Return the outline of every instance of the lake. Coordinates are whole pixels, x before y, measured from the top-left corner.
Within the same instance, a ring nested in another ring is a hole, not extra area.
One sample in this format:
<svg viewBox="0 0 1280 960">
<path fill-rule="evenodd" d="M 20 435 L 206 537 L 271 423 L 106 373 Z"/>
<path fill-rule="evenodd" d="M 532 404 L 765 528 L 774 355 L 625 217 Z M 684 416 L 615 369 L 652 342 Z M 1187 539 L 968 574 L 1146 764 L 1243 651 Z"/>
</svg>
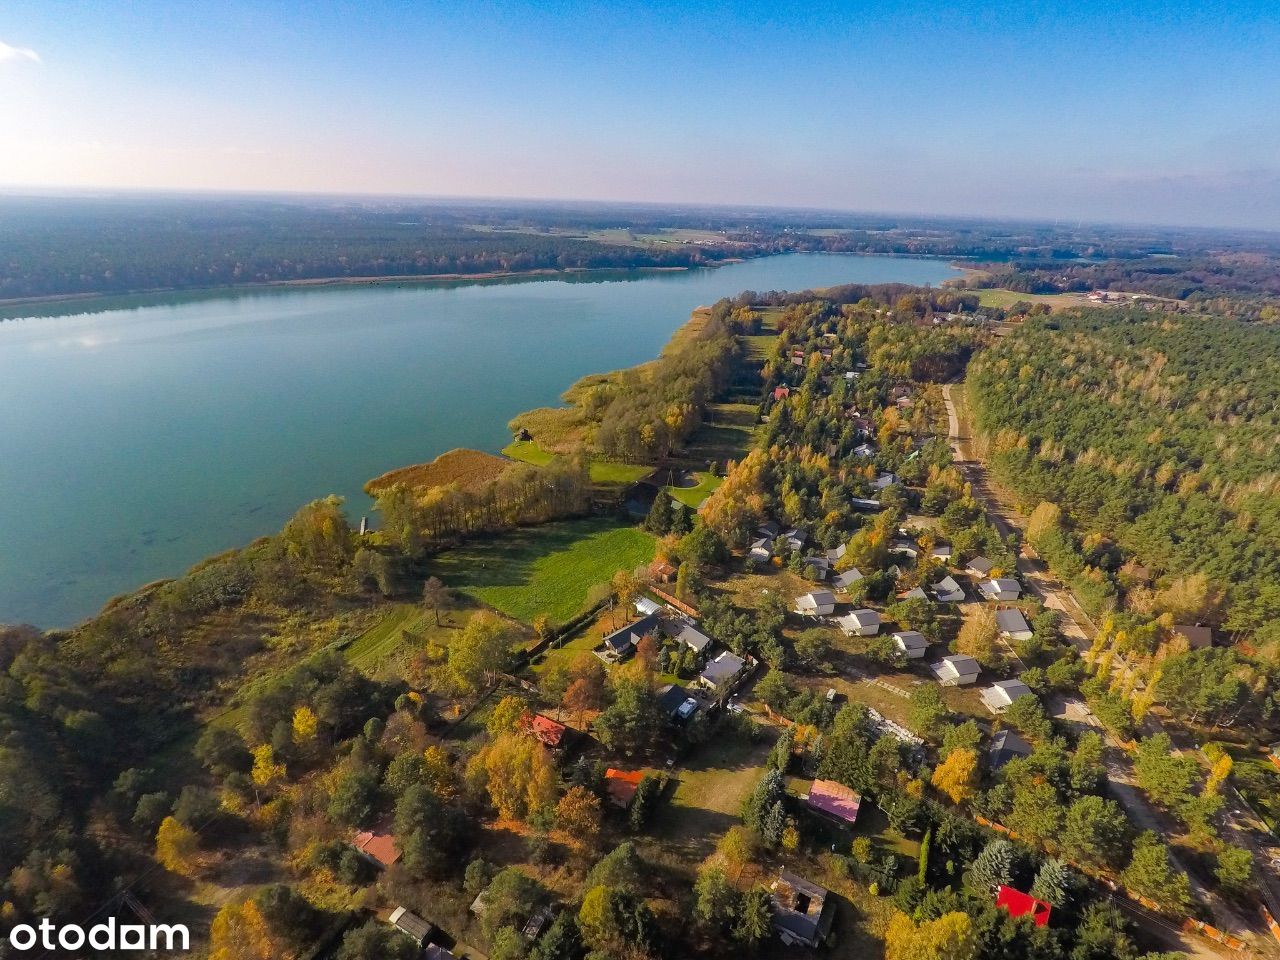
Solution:
<svg viewBox="0 0 1280 960">
<path fill-rule="evenodd" d="M 369 508 L 361 486 L 374 475 L 463 446 L 496 451 L 510 441 L 505 424 L 522 410 L 557 403 L 562 391 L 584 374 L 629 366 L 653 358 L 694 307 L 745 290 L 799 290 L 848 282 L 936 284 L 959 273 L 940 260 L 797 253 L 696 271 L 488 283 L 275 289 L 151 301 L 150 305 L 13 320 L 0 324 L 0 621 L 64 627 L 90 615 L 112 596 L 153 580 L 178 575 L 198 560 L 276 530 L 302 503 L 333 492 L 345 497 L 356 517 Z M 83 302 L 62 309 L 88 311 L 94 305 Z"/>
</svg>

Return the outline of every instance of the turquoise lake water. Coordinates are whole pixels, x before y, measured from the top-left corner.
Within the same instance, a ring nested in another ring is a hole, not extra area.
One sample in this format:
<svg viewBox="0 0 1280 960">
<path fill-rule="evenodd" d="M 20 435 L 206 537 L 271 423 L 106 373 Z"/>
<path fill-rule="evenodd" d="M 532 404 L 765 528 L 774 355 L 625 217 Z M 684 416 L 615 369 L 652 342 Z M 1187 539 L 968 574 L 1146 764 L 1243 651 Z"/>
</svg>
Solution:
<svg viewBox="0 0 1280 960">
<path fill-rule="evenodd" d="M 651 360 L 695 307 L 744 290 L 797 290 L 849 282 L 938 283 L 959 273 L 940 260 L 813 254 L 770 257 L 712 269 L 603 279 L 275 290 L 183 298 L 138 307 L 0 321 L 0 621 L 64 627 L 93 613 L 110 597 L 155 579 L 174 576 L 204 557 L 274 531 L 304 502 L 333 492 L 345 497 L 357 517 L 369 507 L 361 486 L 372 476 L 465 445 L 495 452 L 508 442 L 507 421 L 524 409 L 557 403 L 560 393 L 579 377 Z"/>
</svg>

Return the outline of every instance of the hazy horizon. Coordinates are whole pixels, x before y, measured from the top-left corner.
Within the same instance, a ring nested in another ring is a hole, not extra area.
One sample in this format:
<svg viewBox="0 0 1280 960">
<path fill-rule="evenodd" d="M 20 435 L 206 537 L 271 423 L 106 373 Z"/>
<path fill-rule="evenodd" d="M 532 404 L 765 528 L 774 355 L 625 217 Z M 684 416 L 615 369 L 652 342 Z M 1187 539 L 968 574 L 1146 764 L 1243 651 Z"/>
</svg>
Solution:
<svg viewBox="0 0 1280 960">
<path fill-rule="evenodd" d="M 1073 6 L 976 4 L 959 11 L 944 3 L 754 4 L 321 4 L 301 15 L 290 4 L 229 2 L 56 10 L 35 2 L 11 2 L 0 15 L 0 182 L 5 190 L 199 192 L 754 207 L 906 216 L 1270 230 L 1280 228 L 1280 59 L 1280 15 L 1270 3 L 1127 2 Z"/>
</svg>

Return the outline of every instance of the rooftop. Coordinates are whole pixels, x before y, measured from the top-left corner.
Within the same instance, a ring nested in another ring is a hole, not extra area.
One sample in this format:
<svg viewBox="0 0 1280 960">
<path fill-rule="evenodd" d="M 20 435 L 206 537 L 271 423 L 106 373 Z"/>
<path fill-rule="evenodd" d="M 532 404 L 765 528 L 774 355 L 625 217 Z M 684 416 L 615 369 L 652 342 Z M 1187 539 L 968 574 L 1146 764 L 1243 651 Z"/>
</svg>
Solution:
<svg viewBox="0 0 1280 960">
<path fill-rule="evenodd" d="M 855 823 L 860 807 L 860 795 L 849 787 L 834 781 L 826 780 L 815 780 L 811 785 L 806 803 L 810 808 L 850 824 Z"/>
</svg>

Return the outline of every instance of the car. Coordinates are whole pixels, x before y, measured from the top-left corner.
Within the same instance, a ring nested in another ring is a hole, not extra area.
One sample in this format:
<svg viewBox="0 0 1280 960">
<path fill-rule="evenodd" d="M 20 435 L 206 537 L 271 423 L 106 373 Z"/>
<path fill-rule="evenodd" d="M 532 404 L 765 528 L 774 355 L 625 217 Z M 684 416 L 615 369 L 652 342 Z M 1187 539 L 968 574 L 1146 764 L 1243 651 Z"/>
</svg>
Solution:
<svg viewBox="0 0 1280 960">
<path fill-rule="evenodd" d="M 726 708 L 733 714 L 742 714 L 745 709 L 742 704 L 735 700 L 730 700 Z"/>
<path fill-rule="evenodd" d="M 825 698 L 828 703 L 834 703 L 836 700 L 838 695 L 835 688 L 829 688 L 826 693 Z"/>
</svg>

